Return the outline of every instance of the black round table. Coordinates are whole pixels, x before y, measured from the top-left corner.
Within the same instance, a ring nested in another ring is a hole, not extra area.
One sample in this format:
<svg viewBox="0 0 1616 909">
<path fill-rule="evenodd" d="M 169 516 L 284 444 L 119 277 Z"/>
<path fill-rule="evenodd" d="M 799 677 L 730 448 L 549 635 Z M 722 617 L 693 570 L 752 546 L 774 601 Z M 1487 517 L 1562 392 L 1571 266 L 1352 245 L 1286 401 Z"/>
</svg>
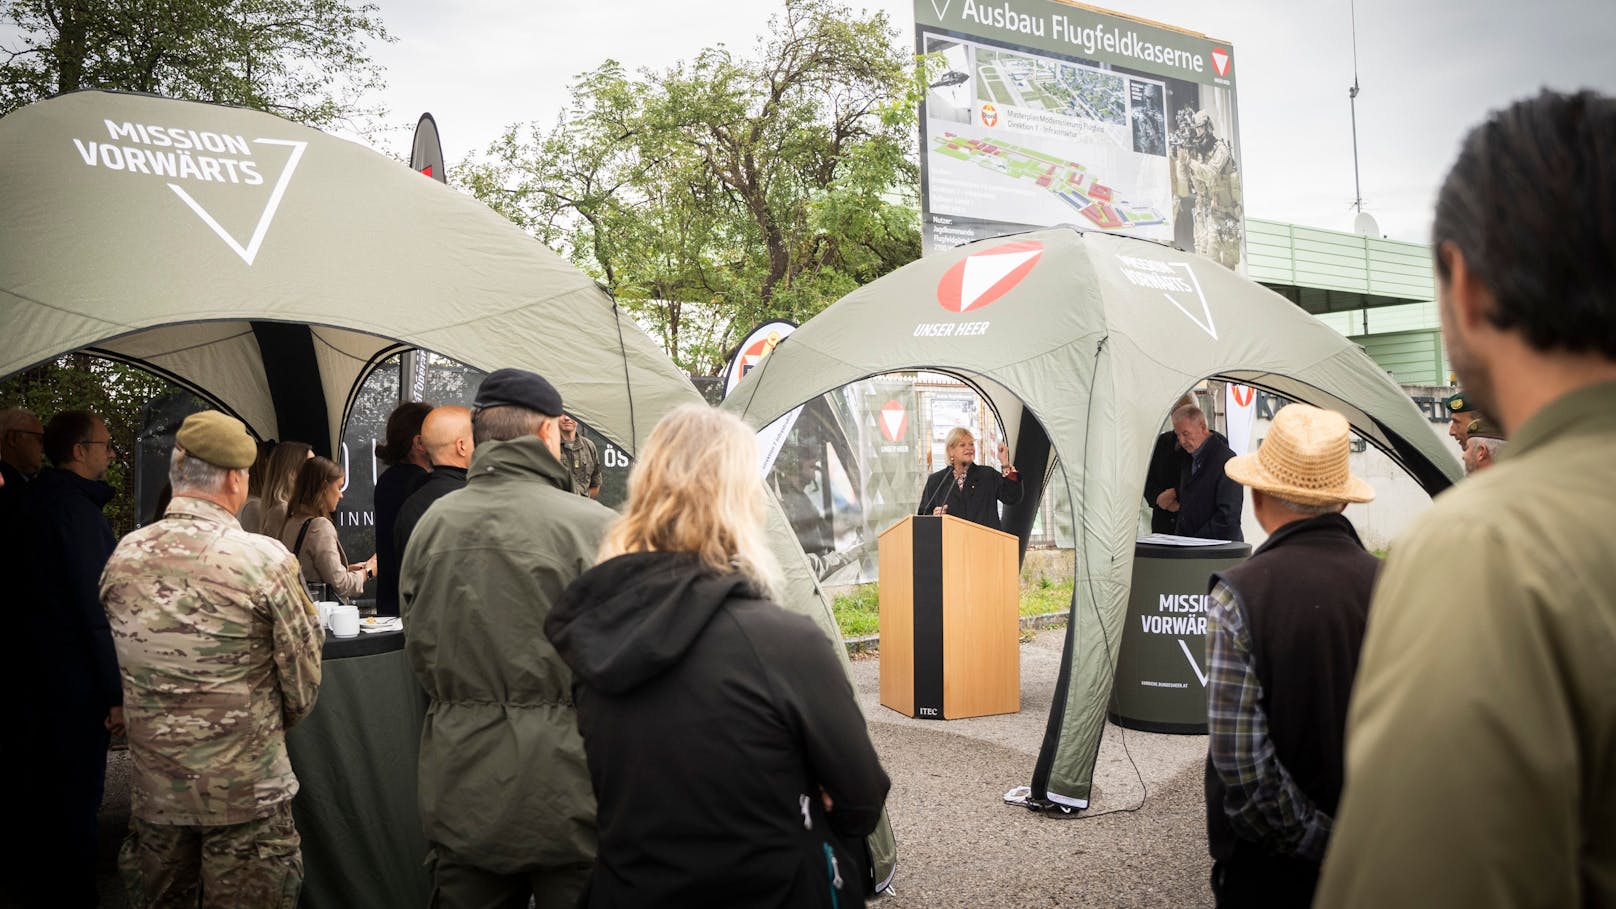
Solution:
<svg viewBox="0 0 1616 909">
<path fill-rule="evenodd" d="M 305 872 L 300 905 L 314 909 L 356 909 L 428 905 L 432 883 L 423 863 L 427 848 L 417 811 L 418 750 L 428 700 L 408 664 L 403 631 L 365 632 L 348 639 L 328 637 L 322 648 L 322 683 L 314 711 L 287 734 L 288 753 L 300 787 L 292 808 L 301 838 Z"/>
<path fill-rule="evenodd" d="M 1251 545 L 1241 542 L 1183 546 L 1136 542 L 1127 616 L 1122 636 L 1109 713 L 1112 723 L 1144 731 L 1179 734 L 1207 734 L 1206 604 L 1211 574 L 1239 563 L 1250 555 Z"/>
</svg>

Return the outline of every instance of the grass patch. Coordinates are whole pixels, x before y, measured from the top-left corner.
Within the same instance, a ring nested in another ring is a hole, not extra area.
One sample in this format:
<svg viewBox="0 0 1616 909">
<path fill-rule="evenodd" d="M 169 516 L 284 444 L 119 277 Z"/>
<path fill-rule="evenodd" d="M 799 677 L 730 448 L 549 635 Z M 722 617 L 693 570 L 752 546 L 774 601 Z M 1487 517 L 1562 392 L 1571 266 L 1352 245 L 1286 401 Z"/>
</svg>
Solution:
<svg viewBox="0 0 1616 909">
<path fill-rule="evenodd" d="M 847 593 L 836 597 L 833 602 L 833 611 L 844 638 L 853 638 L 879 634 L 878 584 L 859 585 Z M 1020 615 L 1024 617 L 1066 610 L 1069 606 L 1073 588 L 1072 581 L 1044 583 L 1021 592 Z"/>
</svg>

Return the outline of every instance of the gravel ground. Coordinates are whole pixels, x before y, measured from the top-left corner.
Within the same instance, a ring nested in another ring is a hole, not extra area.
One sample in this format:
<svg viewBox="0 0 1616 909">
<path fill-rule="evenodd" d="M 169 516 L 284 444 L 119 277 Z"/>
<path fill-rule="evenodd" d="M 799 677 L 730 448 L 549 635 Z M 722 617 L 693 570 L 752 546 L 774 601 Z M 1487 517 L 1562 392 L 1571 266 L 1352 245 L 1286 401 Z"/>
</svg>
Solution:
<svg viewBox="0 0 1616 909">
<path fill-rule="evenodd" d="M 1006 906 L 1211 907 L 1202 789 L 1206 737 L 1150 734 L 1106 725 L 1095 773 L 1096 791 L 1089 810 L 1074 816 L 1050 817 L 1002 802 L 1006 790 L 1029 783 L 1043 735 L 1059 665 L 1064 630 L 1041 631 L 1021 647 L 1022 703 L 1018 714 L 941 722 L 915 720 L 878 705 L 879 667 L 876 657 L 854 660 L 854 681 L 884 765 L 894 782 L 887 805 L 898 843 L 898 866 L 891 893 L 870 904 L 891 909 Z"/>
<path fill-rule="evenodd" d="M 861 655 L 853 661 L 853 679 L 883 763 L 894 783 L 887 805 L 898 843 L 898 867 L 891 891 L 870 904 L 877 909 L 1072 906 L 1210 908 L 1202 784 L 1206 737 L 1160 735 L 1106 726 L 1095 773 L 1096 791 L 1088 811 L 1070 817 L 1049 817 L 1003 803 L 1003 793 L 1030 780 L 1043 735 L 1058 670 L 1064 630 L 1042 630 L 1021 646 L 1022 704 L 1018 714 L 941 722 L 913 720 L 879 705 L 879 655 Z M 114 750 L 109 759 L 100 877 L 103 909 L 120 909 L 126 904 L 116 882 L 115 855 L 129 816 L 127 751 Z"/>
</svg>

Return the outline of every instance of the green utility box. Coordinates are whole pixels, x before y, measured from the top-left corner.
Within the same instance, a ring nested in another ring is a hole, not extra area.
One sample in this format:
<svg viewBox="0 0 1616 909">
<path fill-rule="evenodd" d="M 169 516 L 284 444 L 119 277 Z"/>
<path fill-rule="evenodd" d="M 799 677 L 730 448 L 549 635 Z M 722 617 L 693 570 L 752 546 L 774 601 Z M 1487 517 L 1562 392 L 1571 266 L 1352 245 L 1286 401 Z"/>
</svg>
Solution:
<svg viewBox="0 0 1616 909">
<path fill-rule="evenodd" d="M 1213 573 L 1242 562 L 1252 552 L 1249 543 L 1233 542 L 1199 546 L 1185 546 L 1140 542 L 1136 546 L 1128 608 L 1109 711 L 1112 722 L 1130 729 L 1172 734 L 1207 734 L 1207 688 L 1206 629 L 1209 579 Z"/>
</svg>

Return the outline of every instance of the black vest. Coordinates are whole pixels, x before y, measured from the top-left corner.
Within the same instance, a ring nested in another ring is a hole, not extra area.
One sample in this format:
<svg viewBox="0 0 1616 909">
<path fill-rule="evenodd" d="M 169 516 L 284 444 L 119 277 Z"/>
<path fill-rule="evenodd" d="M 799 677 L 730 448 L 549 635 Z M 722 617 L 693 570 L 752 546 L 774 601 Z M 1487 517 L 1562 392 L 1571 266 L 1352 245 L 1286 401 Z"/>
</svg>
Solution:
<svg viewBox="0 0 1616 909">
<path fill-rule="evenodd" d="M 1212 576 L 1213 583 L 1221 579 L 1238 594 L 1251 642 L 1255 673 L 1263 689 L 1261 700 L 1278 759 L 1318 809 L 1334 817 L 1342 788 L 1344 728 L 1373 586 L 1381 561 L 1365 550 L 1348 520 L 1337 513 L 1294 522 L 1279 529 L 1246 562 Z M 1209 848 L 1214 859 L 1227 860 L 1256 847 L 1238 840 L 1222 809 L 1224 789 L 1208 758 L 1206 778 Z"/>
</svg>

